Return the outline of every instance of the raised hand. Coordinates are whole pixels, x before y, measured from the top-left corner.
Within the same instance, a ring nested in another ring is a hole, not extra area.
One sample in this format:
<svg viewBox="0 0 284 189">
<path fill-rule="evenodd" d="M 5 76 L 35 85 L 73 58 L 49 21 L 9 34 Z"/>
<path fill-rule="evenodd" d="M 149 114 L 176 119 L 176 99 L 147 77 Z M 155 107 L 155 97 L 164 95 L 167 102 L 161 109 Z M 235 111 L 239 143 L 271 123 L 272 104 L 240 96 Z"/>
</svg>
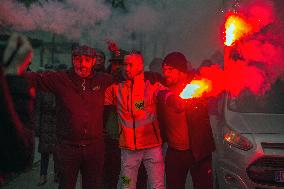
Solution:
<svg viewBox="0 0 284 189">
<path fill-rule="evenodd" d="M 4 71 L 5 75 L 9 74 L 16 75 L 21 75 L 26 69 L 30 63 L 30 62 L 32 58 L 32 47 L 30 43 L 26 37 L 16 33 L 13 33 L 9 39 L 8 42 L 7 47 L 5 48 L 3 57 Z"/>
</svg>

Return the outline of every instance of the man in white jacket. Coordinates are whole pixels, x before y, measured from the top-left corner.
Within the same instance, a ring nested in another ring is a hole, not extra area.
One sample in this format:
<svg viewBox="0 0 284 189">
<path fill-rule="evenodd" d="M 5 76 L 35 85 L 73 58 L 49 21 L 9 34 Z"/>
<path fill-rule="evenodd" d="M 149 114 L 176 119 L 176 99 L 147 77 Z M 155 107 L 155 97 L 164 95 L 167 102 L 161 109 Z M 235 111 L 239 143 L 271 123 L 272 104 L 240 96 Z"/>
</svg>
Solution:
<svg viewBox="0 0 284 189">
<path fill-rule="evenodd" d="M 144 69 L 142 54 L 135 52 L 125 55 L 122 69 L 124 80 L 113 84 L 107 88 L 105 98 L 105 105 L 115 105 L 118 114 L 119 136 L 119 145 L 121 149 L 121 176 L 120 178 L 123 189 L 136 189 L 137 174 L 142 161 L 145 166 L 151 187 L 157 189 L 164 189 L 164 164 L 161 146 L 162 142 L 156 112 L 156 98 L 159 91 L 166 89 L 158 82 L 153 82 L 148 77 L 150 73 L 144 73 L 143 67 Z"/>
</svg>

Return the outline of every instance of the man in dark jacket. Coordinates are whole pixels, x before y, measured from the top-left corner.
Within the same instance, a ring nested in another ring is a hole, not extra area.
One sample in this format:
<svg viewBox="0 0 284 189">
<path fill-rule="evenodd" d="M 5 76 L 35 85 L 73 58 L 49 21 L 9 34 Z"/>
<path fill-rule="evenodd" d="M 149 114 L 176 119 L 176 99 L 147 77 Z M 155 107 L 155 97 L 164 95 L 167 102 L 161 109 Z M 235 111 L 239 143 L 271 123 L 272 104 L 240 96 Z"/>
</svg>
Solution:
<svg viewBox="0 0 284 189">
<path fill-rule="evenodd" d="M 41 155 L 40 166 L 40 177 L 37 186 L 43 186 L 47 181 L 47 174 L 50 154 L 53 154 L 54 154 L 54 150 L 56 145 L 56 109 L 55 96 L 51 93 L 40 93 L 40 91 L 37 95 L 35 107 L 35 116 L 37 121 L 36 123 L 36 127 L 38 131 L 39 137 L 38 151 Z M 58 176 L 57 171 L 57 164 L 55 160 L 57 158 L 53 155 L 54 165 L 54 176 L 55 182 Z M 52 71 L 54 65 L 50 64 L 44 65 L 45 71 Z"/>
<path fill-rule="evenodd" d="M 117 183 L 119 178 L 120 170 L 120 151 L 118 141 L 119 134 L 118 127 L 118 117 L 116 111 L 115 106 L 105 106 L 104 113 L 105 145 L 106 143 L 105 154 L 105 161 L 107 162 L 104 166 L 104 189 L 117 189 Z M 112 75 L 115 81 L 119 81 L 122 79 L 121 72 L 121 68 L 123 61 L 124 55 L 121 49 L 118 55 L 113 53 L 111 58 L 109 60 L 110 63 L 107 69 L 107 72 Z"/>
<path fill-rule="evenodd" d="M 192 99 L 187 102 L 188 108 L 181 112 L 176 110 L 169 106 L 165 106 L 164 103 L 158 103 L 158 110 L 160 125 L 164 127 L 162 129 L 166 135 L 166 138 L 168 143 L 168 147 L 166 155 L 166 165 L 167 187 L 169 189 L 184 189 L 188 172 L 190 169 L 194 187 L 196 189 L 208 189 L 213 188 L 212 180 L 211 159 L 211 154 L 214 149 L 214 144 L 209 119 L 206 99 L 202 98 L 198 98 L 196 99 Z M 166 85 L 174 94 L 179 95 L 182 90 L 192 79 L 192 75 L 189 74 L 187 68 L 187 61 L 184 55 L 178 52 L 172 52 L 165 57 L 162 65 L 162 69 Z"/>
<path fill-rule="evenodd" d="M 59 167 L 59 189 L 70 189 L 75 188 L 76 181 L 79 170 L 82 176 L 82 185 L 83 189 L 101 188 L 101 178 L 103 174 L 104 152 L 103 129 L 103 120 L 104 94 L 106 87 L 111 83 L 111 77 L 103 73 L 94 73 L 92 70 L 96 62 L 96 51 L 92 48 L 85 46 L 77 46 L 72 49 L 72 60 L 73 68 L 69 71 L 46 72 L 40 73 L 26 73 L 25 75 L 34 86 L 43 92 L 48 92 L 52 93 L 56 96 L 57 112 L 57 134 L 58 144 L 55 151 Z"/>
</svg>

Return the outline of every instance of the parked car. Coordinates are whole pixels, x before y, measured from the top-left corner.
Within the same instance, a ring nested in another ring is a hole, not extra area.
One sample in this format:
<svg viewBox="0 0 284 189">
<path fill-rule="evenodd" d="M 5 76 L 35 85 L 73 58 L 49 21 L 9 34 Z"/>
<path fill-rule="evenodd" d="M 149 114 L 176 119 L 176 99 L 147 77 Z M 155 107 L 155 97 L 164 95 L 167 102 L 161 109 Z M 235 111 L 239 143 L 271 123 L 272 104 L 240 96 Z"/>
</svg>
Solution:
<svg viewBox="0 0 284 189">
<path fill-rule="evenodd" d="M 259 189 L 284 188 L 284 82 L 279 79 L 272 85 L 270 90 L 263 95 L 255 95 L 248 91 L 244 91 L 237 97 L 232 97 L 227 93 L 222 94 L 217 103 L 217 115 L 211 115 L 211 121 L 212 129 L 216 145 L 216 151 L 213 155 L 213 165 L 216 178 L 216 188 L 225 189 Z"/>
</svg>

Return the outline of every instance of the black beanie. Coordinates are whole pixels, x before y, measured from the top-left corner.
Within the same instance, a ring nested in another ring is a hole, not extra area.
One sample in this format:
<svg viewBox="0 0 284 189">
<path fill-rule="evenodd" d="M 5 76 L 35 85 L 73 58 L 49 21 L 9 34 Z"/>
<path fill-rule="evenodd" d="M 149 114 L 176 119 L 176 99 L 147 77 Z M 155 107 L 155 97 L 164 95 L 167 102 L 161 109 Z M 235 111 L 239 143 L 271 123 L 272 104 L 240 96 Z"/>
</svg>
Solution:
<svg viewBox="0 0 284 189">
<path fill-rule="evenodd" d="M 167 55 L 164 59 L 162 65 L 163 66 L 170 66 L 174 68 L 180 70 L 178 71 L 186 72 L 188 71 L 187 66 L 187 62 L 186 58 L 182 53 L 178 52 L 172 52 L 168 54 Z"/>
</svg>

